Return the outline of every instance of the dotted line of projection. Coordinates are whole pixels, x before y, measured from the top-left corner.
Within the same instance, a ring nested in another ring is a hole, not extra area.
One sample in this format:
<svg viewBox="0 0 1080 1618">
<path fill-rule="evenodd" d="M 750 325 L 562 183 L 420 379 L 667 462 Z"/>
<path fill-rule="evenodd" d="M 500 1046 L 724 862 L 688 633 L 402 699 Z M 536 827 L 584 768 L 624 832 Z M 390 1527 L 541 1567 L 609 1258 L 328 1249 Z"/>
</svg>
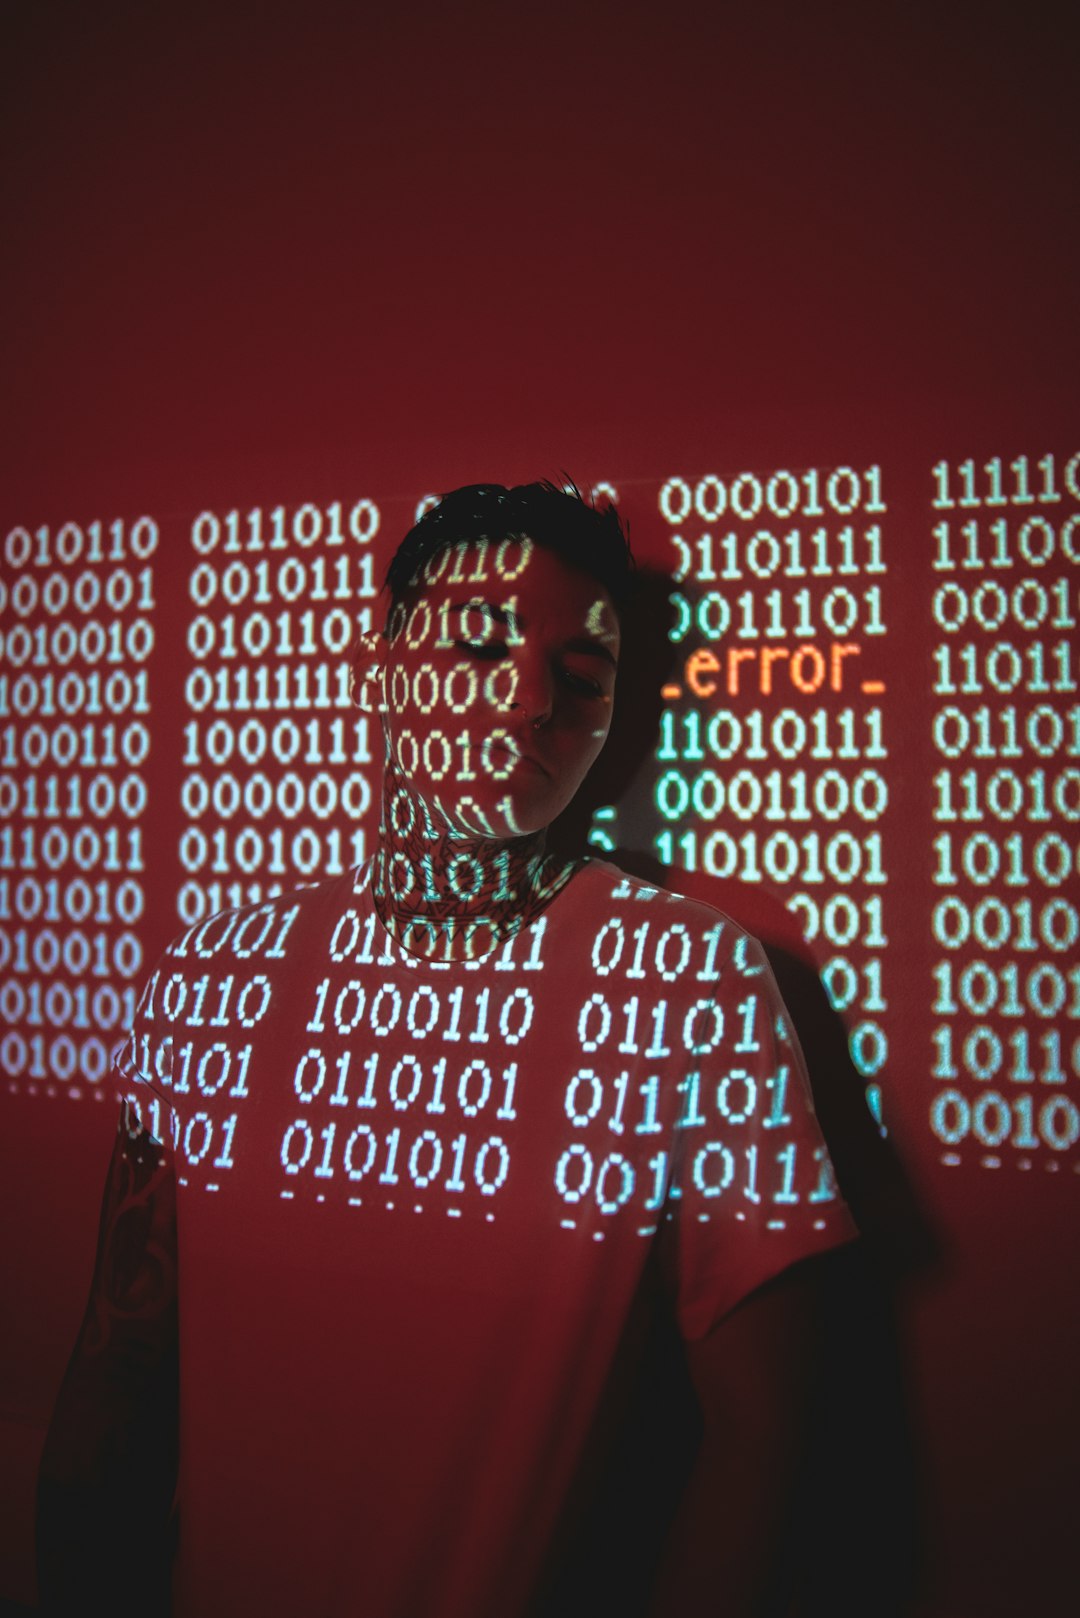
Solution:
<svg viewBox="0 0 1080 1618">
<path fill-rule="evenodd" d="M 952 1167 L 963 1166 L 964 1160 L 960 1153 L 950 1152 L 939 1155 L 939 1161 L 945 1166 Z M 980 1166 L 993 1169 L 1003 1167 L 1005 1160 L 999 1156 L 985 1155 L 977 1159 Z M 1021 1170 L 1030 1170 L 1036 1166 L 1030 1158 L 1009 1159 L 1014 1168 Z M 1060 1172 L 1063 1166 L 1060 1161 L 1052 1160 L 1043 1163 L 1044 1170 L 1053 1173 Z M 1080 1174 L 1080 1158 L 1071 1165 L 1072 1172 Z"/>
</svg>

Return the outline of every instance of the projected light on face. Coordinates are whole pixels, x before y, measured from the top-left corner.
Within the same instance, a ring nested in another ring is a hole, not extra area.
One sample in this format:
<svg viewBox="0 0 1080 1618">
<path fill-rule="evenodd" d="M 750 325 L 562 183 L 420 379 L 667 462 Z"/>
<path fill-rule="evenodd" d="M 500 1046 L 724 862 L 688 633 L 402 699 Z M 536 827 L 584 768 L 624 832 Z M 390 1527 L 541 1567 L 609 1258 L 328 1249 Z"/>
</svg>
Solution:
<svg viewBox="0 0 1080 1618">
<path fill-rule="evenodd" d="M 406 598 L 396 603 L 391 613 L 382 682 L 389 761 L 451 836 L 505 839 L 542 830 L 568 805 L 602 748 L 610 726 L 620 635 L 614 607 L 601 584 L 524 536 L 493 545 L 482 538 L 447 547 L 425 563 Z"/>
</svg>

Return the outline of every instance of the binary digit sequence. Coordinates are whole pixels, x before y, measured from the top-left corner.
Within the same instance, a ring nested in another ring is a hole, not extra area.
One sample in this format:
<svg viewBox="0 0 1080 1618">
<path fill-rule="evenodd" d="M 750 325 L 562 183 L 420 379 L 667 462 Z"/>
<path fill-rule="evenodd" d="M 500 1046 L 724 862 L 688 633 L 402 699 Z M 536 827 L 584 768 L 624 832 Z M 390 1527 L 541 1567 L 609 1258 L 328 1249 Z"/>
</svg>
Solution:
<svg viewBox="0 0 1080 1618">
<path fill-rule="evenodd" d="M 931 785 L 932 1078 L 929 1124 L 946 1164 L 955 1167 L 971 1152 L 982 1166 L 1056 1169 L 1080 1137 L 1080 971 L 1075 964 L 1080 932 L 1080 837 L 1080 767 L 1080 710 L 1076 703 L 1075 641 L 1080 557 L 1080 457 L 1048 453 L 936 462 L 931 471 L 934 511 L 951 513 L 932 523 L 932 698 L 931 738 L 937 764 Z"/>
<path fill-rule="evenodd" d="M 185 924 L 226 906 L 257 902 L 302 882 L 333 876 L 364 861 L 367 819 L 371 811 L 373 754 L 368 719 L 352 703 L 349 658 L 357 637 L 372 630 L 372 602 L 378 591 L 372 543 L 380 528 L 380 507 L 364 497 L 355 501 L 198 513 L 191 526 L 191 545 L 196 558 L 187 582 L 192 611 L 185 636 L 190 665 L 185 680 L 184 775 L 180 800 L 186 823 L 178 845 L 183 878 L 176 905 Z"/>
<path fill-rule="evenodd" d="M 889 1057 L 888 1000 L 881 954 L 887 943 L 884 890 L 889 878 L 884 842 L 889 806 L 889 755 L 885 722 L 887 608 L 886 505 L 881 467 L 871 466 L 667 479 L 659 493 L 659 512 L 671 528 L 673 578 L 671 642 L 678 648 L 677 677 L 664 687 L 653 802 L 661 824 L 653 845 L 663 864 L 725 880 L 768 884 L 780 890 L 822 959 L 823 985 L 848 1027 L 851 1052 L 876 1118 L 883 1119 L 880 1080 Z"/>
<path fill-rule="evenodd" d="M 102 1084 L 110 1066 L 112 1050 L 132 1020 L 143 961 L 139 930 L 145 907 L 143 832 L 149 799 L 144 769 L 151 750 L 148 662 L 154 645 L 156 521 L 145 514 L 136 519 L 11 528 L 4 541 L 0 597 L 0 968 L 0 1012 L 7 1027 L 0 1041 L 0 1066 L 12 1082 L 53 1094 L 60 1085 L 73 1097 Z"/>
</svg>

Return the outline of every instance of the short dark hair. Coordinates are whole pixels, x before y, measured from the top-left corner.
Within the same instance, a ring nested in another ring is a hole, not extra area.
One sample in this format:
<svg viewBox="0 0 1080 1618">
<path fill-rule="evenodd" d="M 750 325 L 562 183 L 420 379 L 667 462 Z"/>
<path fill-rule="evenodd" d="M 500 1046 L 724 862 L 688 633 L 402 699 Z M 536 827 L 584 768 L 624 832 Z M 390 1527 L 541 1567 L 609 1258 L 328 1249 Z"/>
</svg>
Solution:
<svg viewBox="0 0 1080 1618">
<path fill-rule="evenodd" d="M 466 541 L 484 539 L 492 543 L 528 535 L 534 543 L 550 550 L 603 585 L 619 612 L 629 597 L 634 567 L 627 532 L 613 504 L 598 507 L 588 502 L 574 484 L 541 481 L 509 488 L 492 484 L 467 485 L 445 494 L 404 536 L 389 566 L 384 583 L 395 605 L 418 583 L 425 563 L 444 549 Z"/>
</svg>

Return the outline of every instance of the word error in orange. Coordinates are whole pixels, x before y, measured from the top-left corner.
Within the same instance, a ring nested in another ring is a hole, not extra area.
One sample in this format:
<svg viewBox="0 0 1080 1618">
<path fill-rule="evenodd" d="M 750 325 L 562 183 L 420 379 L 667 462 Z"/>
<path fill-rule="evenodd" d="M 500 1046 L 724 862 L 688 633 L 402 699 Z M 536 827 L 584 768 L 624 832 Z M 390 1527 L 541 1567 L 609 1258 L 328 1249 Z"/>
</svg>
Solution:
<svg viewBox="0 0 1080 1618">
<path fill-rule="evenodd" d="M 731 647 L 719 653 L 707 648 L 697 648 L 685 658 L 683 684 L 667 683 L 660 690 L 665 700 L 677 700 L 685 690 L 698 698 L 709 698 L 722 689 L 730 697 L 754 694 L 769 695 L 777 691 L 793 690 L 809 696 L 825 689 L 835 692 L 851 691 L 858 666 L 850 661 L 859 657 L 863 648 L 854 642 L 830 642 L 823 648 L 809 642 L 795 646 Z M 882 694 L 886 688 L 883 680 L 858 679 L 858 689 L 865 694 Z"/>
</svg>

